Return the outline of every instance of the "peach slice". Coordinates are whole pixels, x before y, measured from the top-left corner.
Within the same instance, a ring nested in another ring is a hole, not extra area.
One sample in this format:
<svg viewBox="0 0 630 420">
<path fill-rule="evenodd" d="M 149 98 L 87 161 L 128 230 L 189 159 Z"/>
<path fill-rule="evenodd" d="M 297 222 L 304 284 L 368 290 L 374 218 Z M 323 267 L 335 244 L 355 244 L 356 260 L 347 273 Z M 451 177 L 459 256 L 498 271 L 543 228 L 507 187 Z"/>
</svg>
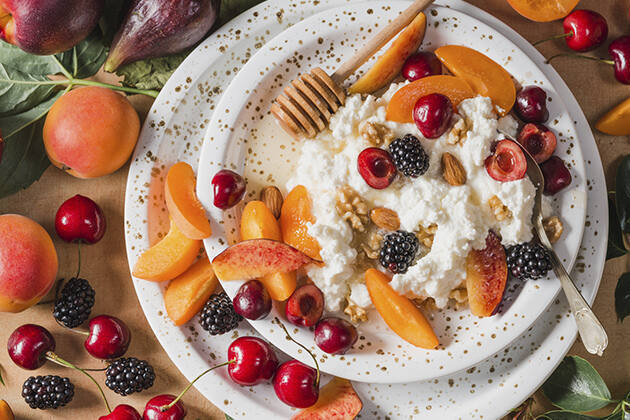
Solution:
<svg viewBox="0 0 630 420">
<path fill-rule="evenodd" d="M 599 119 L 595 125 L 598 130 L 606 134 L 617 136 L 621 136 L 630 135 L 630 98 L 628 98 L 610 110 Z"/>
<path fill-rule="evenodd" d="M 507 264 L 505 251 L 498 236 L 490 230 L 486 238 L 486 248 L 479 250 L 473 250 L 469 252 L 466 261 L 466 285 L 469 303 L 472 314 L 481 317 L 487 317 L 492 315 L 500 303 L 502 299 L 507 280 Z"/>
<path fill-rule="evenodd" d="M 467 47 L 456 45 L 447 45 L 436 49 L 435 53 L 442 63 L 452 74 L 465 80 L 476 94 L 491 98 L 494 104 L 501 109 L 500 115 L 504 117 L 511 109 L 516 99 L 516 88 L 509 73 L 501 66 L 482 53 Z"/>
<path fill-rule="evenodd" d="M 426 17 L 423 13 L 419 13 L 409 25 L 402 31 L 383 55 L 378 58 L 378 59 L 368 71 L 349 88 L 349 93 L 371 93 L 389 84 L 400 72 L 406 59 L 414 52 L 418 49 L 423 40 L 426 28 Z"/>
<path fill-rule="evenodd" d="M 556 0 L 552 1 L 546 0 L 507 0 L 511 7 L 523 16 L 533 21 L 540 22 L 547 22 L 563 18 L 569 14 L 577 5 L 580 0 Z"/>
<path fill-rule="evenodd" d="M 314 218 L 311 212 L 311 200 L 307 189 L 301 185 L 297 185 L 285 198 L 281 211 L 280 219 L 280 224 L 283 240 L 288 244 L 294 247 L 314 259 L 321 261 L 320 251 L 321 249 L 316 239 L 309 235 L 307 231 L 307 224 L 314 222 Z"/>
<path fill-rule="evenodd" d="M 375 269 L 368 269 L 365 274 L 366 284 L 372 302 L 381 316 L 389 327 L 402 338 L 415 346 L 427 349 L 434 349 L 439 344 L 436 336 L 432 328 L 427 320 L 417 307 L 406 297 L 399 294 L 389 285 L 389 278 L 383 273 Z"/>
<path fill-rule="evenodd" d="M 192 265 L 196 258 L 202 245 L 201 241 L 188 238 L 180 231 L 172 219 L 168 233 L 163 239 L 141 254 L 133 268 L 132 275 L 142 279 L 158 282 L 170 280 L 182 274 Z"/>
<path fill-rule="evenodd" d="M 188 163 L 183 162 L 179 162 L 171 166 L 167 174 L 165 182 L 165 197 L 168 210 L 171 217 L 178 228 L 183 234 L 192 239 L 203 239 L 209 237 L 212 233 L 211 227 L 203 207 L 195 194 L 196 180 L 194 172 L 192 168 Z"/>
<path fill-rule="evenodd" d="M 395 93 L 388 104 L 386 111 L 386 119 L 390 121 L 405 123 L 412 123 L 413 119 L 412 114 L 414 106 L 420 97 L 433 93 L 439 93 L 448 97 L 455 108 L 462 100 L 474 97 L 475 94 L 469 85 L 463 79 L 448 75 L 436 75 L 422 78 L 414 81 L 404 86 Z"/>
<path fill-rule="evenodd" d="M 189 268 L 184 273 L 172 280 L 166 289 L 164 295 L 164 302 L 167 314 L 177 326 L 184 324 L 194 317 L 202 308 L 216 288 L 218 284 L 218 280 L 214 273 L 211 264 L 205 253 Z"/>
<path fill-rule="evenodd" d="M 240 228 L 242 240 L 259 239 L 270 239 L 278 241 L 282 240 L 281 230 L 278 222 L 267 206 L 261 201 L 250 201 L 245 207 L 242 214 Z M 279 301 L 285 301 L 294 291 L 297 284 L 296 272 L 278 272 L 270 274 L 259 279 L 264 285 L 272 299 Z"/>
<path fill-rule="evenodd" d="M 320 389 L 319 397 L 316 403 L 312 406 L 301 411 L 292 418 L 292 420 L 328 420 L 332 419 L 343 420 L 351 420 L 355 418 L 361 410 L 363 406 L 362 402 L 352 386 L 351 382 L 346 379 L 335 377 Z"/>
<path fill-rule="evenodd" d="M 218 278 L 223 281 L 236 280 L 243 280 L 259 278 L 273 273 L 294 271 L 307 264 L 312 263 L 313 259 L 293 247 L 282 242 L 266 239 L 253 239 L 238 243 L 229 247 L 214 258 L 212 262 L 213 268 Z"/>
</svg>

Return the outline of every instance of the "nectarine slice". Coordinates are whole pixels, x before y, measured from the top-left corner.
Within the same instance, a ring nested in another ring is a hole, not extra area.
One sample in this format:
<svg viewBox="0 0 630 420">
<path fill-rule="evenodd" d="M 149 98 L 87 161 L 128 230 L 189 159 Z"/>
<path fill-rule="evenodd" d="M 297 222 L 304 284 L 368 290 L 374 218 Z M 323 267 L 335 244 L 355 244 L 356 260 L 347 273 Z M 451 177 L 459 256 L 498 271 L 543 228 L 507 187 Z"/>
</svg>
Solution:
<svg viewBox="0 0 630 420">
<path fill-rule="evenodd" d="M 259 278 L 272 273 L 293 271 L 314 261 L 310 257 L 293 247 L 282 242 L 265 239 L 254 239 L 241 242 L 231 246 L 215 257 L 212 262 L 213 268 L 218 278 L 223 281 L 234 280 L 245 280 Z"/>
<path fill-rule="evenodd" d="M 168 210 L 171 217 L 178 228 L 183 234 L 192 239 L 203 239 L 209 237 L 212 233 L 211 227 L 203 207 L 195 194 L 196 180 L 194 172 L 192 168 L 188 163 L 182 162 L 178 162 L 171 167 L 167 174 L 165 182 L 165 197 Z"/>
<path fill-rule="evenodd" d="M 270 239 L 278 241 L 282 240 L 281 232 L 279 224 L 273 214 L 265 204 L 261 201 L 250 201 L 245 207 L 242 214 L 240 227 L 242 240 L 259 239 Z M 289 298 L 297 286 L 297 277 L 295 272 L 277 272 L 261 277 L 260 280 L 264 285 L 270 296 L 273 300 L 283 301 Z"/>
<path fill-rule="evenodd" d="M 164 302 L 167 314 L 174 323 L 178 326 L 184 324 L 194 317 L 202 308 L 216 288 L 218 284 L 218 280 L 214 273 L 211 264 L 205 253 L 186 271 L 171 281 L 164 293 Z"/>
<path fill-rule="evenodd" d="M 467 47 L 456 45 L 448 45 L 436 49 L 435 53 L 442 63 L 452 74 L 465 80 L 476 94 L 491 98 L 495 106 L 500 108 L 499 112 L 502 117 L 511 110 L 516 98 L 516 88 L 509 73 L 501 66 L 482 53 Z"/>
<path fill-rule="evenodd" d="M 424 37 L 426 26 L 426 17 L 423 13 L 419 13 L 414 19 L 398 36 L 392 43 L 382 56 L 381 55 L 369 70 L 349 88 L 349 93 L 371 93 L 389 84 L 400 72 L 406 59 L 414 52 L 418 49 Z"/>
<path fill-rule="evenodd" d="M 540 22 L 548 22 L 566 17 L 577 5 L 580 0 L 507 0 L 511 7 L 523 16 L 533 21 Z"/>
<path fill-rule="evenodd" d="M 302 410 L 291 419 L 293 420 L 352 420 L 358 415 L 364 405 L 352 386 L 349 380 L 337 377 L 335 377 L 321 388 L 317 402 L 312 406 Z"/>
<path fill-rule="evenodd" d="M 436 75 L 422 78 L 414 81 L 404 86 L 395 93 L 388 104 L 386 111 L 386 120 L 404 123 L 409 123 L 413 122 L 412 114 L 414 106 L 420 97 L 433 93 L 439 93 L 448 97 L 455 108 L 462 100 L 474 97 L 475 94 L 467 82 L 460 78 L 448 75 Z"/>
<path fill-rule="evenodd" d="M 321 261 L 320 251 L 321 249 L 316 239 L 309 235 L 307 231 L 307 224 L 314 222 L 314 218 L 311 212 L 311 200 L 307 189 L 301 185 L 297 185 L 285 198 L 281 211 L 280 219 L 280 224 L 283 240 L 288 244 L 301 251 L 312 258 Z"/>
<path fill-rule="evenodd" d="M 141 254 L 135 264 L 132 272 L 133 276 L 143 279 L 158 282 L 170 280 L 182 274 L 192 265 L 196 258 L 202 245 L 201 241 L 188 238 L 178 229 L 176 224 L 171 219 L 170 229 L 168 233 L 163 239 Z"/>
<path fill-rule="evenodd" d="M 434 349 L 439 344 L 436 336 L 432 328 L 427 320 L 417 307 L 406 297 L 397 293 L 389 284 L 389 278 L 383 273 L 375 269 L 368 269 L 365 274 L 366 284 L 372 302 L 381 316 L 389 327 L 404 340 L 418 347 L 429 349 Z"/>
<path fill-rule="evenodd" d="M 621 136 L 630 135 L 630 98 L 628 98 L 610 110 L 599 119 L 595 125 L 598 130 L 606 134 L 617 136 Z"/>
<path fill-rule="evenodd" d="M 486 238 L 486 247 L 481 250 L 471 250 L 468 255 L 466 261 L 466 285 L 468 296 L 469 304 L 472 314 L 481 317 L 487 317 L 492 315 L 500 303 L 502 299 L 507 280 L 507 264 L 505 251 L 498 236 L 494 233 L 490 231 Z"/>
<path fill-rule="evenodd" d="M 3 400 L 0 400 L 0 420 L 14 420 L 15 418 L 13 412 L 7 402 Z"/>
</svg>

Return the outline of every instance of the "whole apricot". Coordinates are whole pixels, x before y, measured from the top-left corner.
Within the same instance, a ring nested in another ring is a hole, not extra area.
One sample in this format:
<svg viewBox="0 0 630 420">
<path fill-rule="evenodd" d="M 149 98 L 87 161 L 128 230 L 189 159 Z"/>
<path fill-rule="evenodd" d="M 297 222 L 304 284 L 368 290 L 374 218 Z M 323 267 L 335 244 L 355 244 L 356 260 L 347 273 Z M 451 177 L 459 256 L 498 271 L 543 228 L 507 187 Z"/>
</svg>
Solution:
<svg viewBox="0 0 630 420">
<path fill-rule="evenodd" d="M 140 121 L 137 113 L 125 96 L 106 88 L 89 86 L 71 90 L 60 97 L 52 106 L 46 118 L 43 130 L 44 144 L 49 158 L 55 166 L 78 178 L 93 178 L 111 174 L 125 164 L 130 157 L 136 144 L 140 128 Z"/>
<path fill-rule="evenodd" d="M 49 235 L 44 228 L 34 221 L 24 216 L 13 214 L 0 215 L 0 312 L 19 312 L 35 304 L 48 293 L 54 284 L 58 268 L 57 254 L 52 241 Z"/>
</svg>

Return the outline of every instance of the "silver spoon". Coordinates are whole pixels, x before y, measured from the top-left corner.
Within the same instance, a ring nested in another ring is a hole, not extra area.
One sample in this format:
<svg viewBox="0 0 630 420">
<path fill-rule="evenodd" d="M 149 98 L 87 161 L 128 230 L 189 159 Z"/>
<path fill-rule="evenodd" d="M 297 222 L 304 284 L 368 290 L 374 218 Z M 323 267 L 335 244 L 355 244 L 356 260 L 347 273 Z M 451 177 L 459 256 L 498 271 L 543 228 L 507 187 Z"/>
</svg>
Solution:
<svg viewBox="0 0 630 420">
<path fill-rule="evenodd" d="M 530 154 L 518 141 L 508 134 L 501 132 L 502 135 L 518 144 L 523 151 L 527 161 L 527 174 L 536 188 L 532 220 L 538 240 L 548 251 L 551 259 L 553 269 L 560 282 L 574 316 L 583 345 L 589 353 L 601 356 L 608 345 L 608 337 L 602 325 L 575 285 L 573 281 L 561 263 L 550 242 L 543 227 L 542 206 L 542 194 L 544 190 L 544 178 L 540 168 Z"/>
</svg>

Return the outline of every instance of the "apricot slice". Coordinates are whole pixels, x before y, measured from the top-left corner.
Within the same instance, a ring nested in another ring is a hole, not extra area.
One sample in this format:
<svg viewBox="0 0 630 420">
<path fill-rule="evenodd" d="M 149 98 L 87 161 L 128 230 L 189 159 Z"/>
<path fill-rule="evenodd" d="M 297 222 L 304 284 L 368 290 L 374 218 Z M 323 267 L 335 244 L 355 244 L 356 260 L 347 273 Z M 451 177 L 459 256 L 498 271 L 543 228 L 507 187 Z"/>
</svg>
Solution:
<svg viewBox="0 0 630 420">
<path fill-rule="evenodd" d="M 489 97 L 495 106 L 499 107 L 499 113 L 502 117 L 511 110 L 516 98 L 516 88 L 509 73 L 501 66 L 480 52 L 460 45 L 446 45 L 437 49 L 435 53 L 442 63 L 452 74 L 465 80 L 476 94 Z"/>
<path fill-rule="evenodd" d="M 389 84 L 399 73 L 402 68 L 405 61 L 410 55 L 418 49 L 423 40 L 426 28 L 426 17 L 423 13 L 419 13 L 414 19 L 398 36 L 382 56 L 381 55 L 369 70 L 349 88 L 349 93 L 371 93 Z"/>
<path fill-rule="evenodd" d="M 404 86 L 395 93 L 388 104 L 386 111 L 386 120 L 404 123 L 409 123 L 413 122 L 412 114 L 414 106 L 420 97 L 433 93 L 439 93 L 448 97 L 455 108 L 462 100 L 474 97 L 475 94 L 469 85 L 463 79 L 448 75 L 436 75 L 422 78 L 414 81 Z"/>
<path fill-rule="evenodd" d="M 285 198 L 281 211 L 280 219 L 280 224 L 282 235 L 284 242 L 303 252 L 311 258 L 321 261 L 320 251 L 321 249 L 316 239 L 309 235 L 307 231 L 307 224 L 314 222 L 314 218 L 311 212 L 311 200 L 307 189 L 301 185 L 297 185 Z"/>
<path fill-rule="evenodd" d="M 362 402 L 352 386 L 349 380 L 337 377 L 335 377 L 321 388 L 317 402 L 312 406 L 302 410 L 291 419 L 294 420 L 328 420 L 332 419 L 343 420 L 351 420 L 355 418 L 361 410 L 363 406 Z"/>
<path fill-rule="evenodd" d="M 192 265 L 196 258 L 202 245 L 201 241 L 188 238 L 180 231 L 175 223 L 171 220 L 169 232 L 164 238 L 143 253 L 136 262 L 133 268 L 132 275 L 142 279 L 158 282 L 170 280 L 182 274 Z"/>
<path fill-rule="evenodd" d="M 241 242 L 231 246 L 215 257 L 212 262 L 213 268 L 218 278 L 223 281 L 234 280 L 243 280 L 259 278 L 272 273 L 293 271 L 313 261 L 310 257 L 293 247 L 282 242 L 266 239 L 254 239 Z"/>
<path fill-rule="evenodd" d="M 494 233 L 490 231 L 486 238 L 486 247 L 481 250 L 473 250 L 469 252 L 466 261 L 466 285 L 468 296 L 469 304 L 472 314 L 481 317 L 492 316 L 502 299 L 507 280 L 507 264 L 505 251 L 498 236 Z"/>
<path fill-rule="evenodd" d="M 540 22 L 548 22 L 566 17 L 577 5 L 580 0 L 556 0 L 552 1 L 548 0 L 507 0 L 511 7 L 523 16 L 533 21 Z"/>
<path fill-rule="evenodd" d="M 6 401 L 2 400 L 0 400 L 0 420 L 14 420 L 14 415 L 10 407 Z M 322 390 L 323 392 L 323 387 Z"/>
<path fill-rule="evenodd" d="M 257 239 L 270 239 L 280 241 L 282 240 L 281 230 L 278 222 L 271 211 L 262 201 L 250 201 L 245 207 L 242 212 L 240 229 L 242 240 Z M 293 270 L 293 272 L 280 272 L 274 273 L 264 276 L 259 279 L 265 287 L 272 299 L 280 301 L 286 300 L 294 292 L 297 283 L 296 274 Z"/>
<path fill-rule="evenodd" d="M 381 272 L 375 269 L 368 269 L 365 274 L 366 284 L 372 302 L 381 316 L 389 327 L 404 340 L 418 347 L 429 349 L 434 349 L 439 344 L 436 336 L 432 328 L 427 320 L 417 307 L 406 297 L 399 294 L 389 285 L 389 278 Z"/>
<path fill-rule="evenodd" d="M 617 136 L 630 135 L 630 98 L 628 98 L 610 110 L 599 119 L 595 125 L 598 130 L 606 134 Z"/>
<path fill-rule="evenodd" d="M 182 162 L 178 162 L 171 167 L 167 174 L 165 182 L 165 197 L 168 210 L 171 217 L 178 228 L 183 234 L 192 239 L 203 239 L 209 237 L 212 233 L 211 227 L 203 207 L 197 197 L 195 192 L 196 186 L 196 178 L 193 169 L 188 163 Z"/>
<path fill-rule="evenodd" d="M 216 288 L 218 284 L 218 280 L 214 273 L 211 264 L 205 253 L 186 271 L 171 281 L 164 293 L 164 302 L 167 314 L 174 323 L 178 326 L 184 324 L 194 317 L 202 308 Z"/>
</svg>

